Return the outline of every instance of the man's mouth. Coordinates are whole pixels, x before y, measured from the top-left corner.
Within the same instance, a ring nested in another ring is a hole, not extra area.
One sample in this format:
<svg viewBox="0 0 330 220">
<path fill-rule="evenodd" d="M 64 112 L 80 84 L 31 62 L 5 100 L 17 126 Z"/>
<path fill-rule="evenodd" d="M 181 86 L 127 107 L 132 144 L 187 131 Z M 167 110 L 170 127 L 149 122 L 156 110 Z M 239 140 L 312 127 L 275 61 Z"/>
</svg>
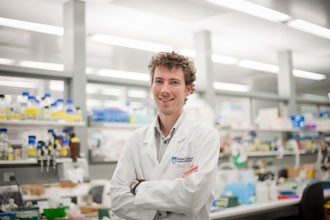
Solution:
<svg viewBox="0 0 330 220">
<path fill-rule="evenodd" d="M 166 103 L 171 101 L 175 99 L 173 98 L 159 98 L 159 100 Z"/>
</svg>

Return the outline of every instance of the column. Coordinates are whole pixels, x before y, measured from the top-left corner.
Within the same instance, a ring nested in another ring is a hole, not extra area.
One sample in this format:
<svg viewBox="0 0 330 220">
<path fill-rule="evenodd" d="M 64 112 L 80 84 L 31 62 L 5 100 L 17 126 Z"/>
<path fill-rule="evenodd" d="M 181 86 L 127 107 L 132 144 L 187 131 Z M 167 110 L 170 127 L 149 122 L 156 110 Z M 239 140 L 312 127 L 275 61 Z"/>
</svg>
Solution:
<svg viewBox="0 0 330 220">
<path fill-rule="evenodd" d="M 297 110 L 296 95 L 294 77 L 292 71 L 293 70 L 292 63 L 292 56 L 291 51 L 282 51 L 278 53 L 279 63 L 279 71 L 277 79 L 278 89 L 278 95 L 281 97 L 288 98 L 287 111 L 289 115 L 298 113 L 297 112 Z M 281 115 L 285 116 L 285 112 L 281 112 Z"/>
<path fill-rule="evenodd" d="M 213 69 L 213 65 L 211 57 L 212 53 L 211 42 L 211 35 L 210 31 L 203 30 L 195 33 L 194 36 L 195 51 L 196 51 L 195 63 L 197 71 L 196 76 L 197 77 L 196 82 L 196 91 L 202 92 L 202 96 L 206 101 L 212 108 L 214 111 L 215 107 L 215 92 L 213 88 L 214 76 Z"/>
<path fill-rule="evenodd" d="M 63 41 L 64 63 L 64 70 L 68 75 L 72 75 L 72 78 L 68 82 L 68 91 L 67 89 L 68 96 L 74 100 L 74 105 L 80 107 L 86 120 L 87 111 L 86 113 L 86 89 L 87 79 L 85 71 L 86 62 L 85 41 L 85 3 L 81 1 L 75 0 L 71 0 L 64 3 L 63 12 L 63 20 L 64 32 Z M 83 153 L 87 156 L 88 151 L 87 142 L 87 130 L 85 126 L 83 127 L 74 127 L 76 133 L 81 142 L 81 153 Z"/>
</svg>

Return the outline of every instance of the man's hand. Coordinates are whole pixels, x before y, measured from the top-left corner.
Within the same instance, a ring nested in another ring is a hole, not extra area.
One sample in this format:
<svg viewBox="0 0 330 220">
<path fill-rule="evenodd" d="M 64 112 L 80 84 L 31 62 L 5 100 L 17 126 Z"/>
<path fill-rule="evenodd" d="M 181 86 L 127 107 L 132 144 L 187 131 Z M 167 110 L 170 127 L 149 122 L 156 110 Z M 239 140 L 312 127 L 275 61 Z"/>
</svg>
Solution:
<svg viewBox="0 0 330 220">
<path fill-rule="evenodd" d="M 193 164 L 190 166 L 189 167 L 184 173 L 182 177 L 183 178 L 190 176 L 191 174 L 198 171 L 198 166 L 194 164 Z"/>
</svg>

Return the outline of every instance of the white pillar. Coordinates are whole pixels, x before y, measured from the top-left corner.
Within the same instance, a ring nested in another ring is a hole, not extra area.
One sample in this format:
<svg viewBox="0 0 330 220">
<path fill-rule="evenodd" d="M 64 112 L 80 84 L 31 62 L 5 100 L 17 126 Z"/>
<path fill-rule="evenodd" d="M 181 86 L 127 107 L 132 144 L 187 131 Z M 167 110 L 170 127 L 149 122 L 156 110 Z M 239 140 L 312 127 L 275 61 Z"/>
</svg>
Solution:
<svg viewBox="0 0 330 220">
<path fill-rule="evenodd" d="M 71 0 L 64 3 L 63 12 L 63 18 L 64 34 L 63 38 L 64 42 L 63 44 L 64 58 L 64 71 L 73 76 L 68 82 L 68 92 L 69 98 L 73 98 L 75 106 L 79 106 L 83 113 L 85 120 L 87 115 L 86 108 L 86 91 L 87 79 L 85 71 L 86 62 L 85 41 L 85 3 L 81 1 L 75 0 Z M 74 129 L 81 143 L 81 155 L 85 154 L 86 157 L 88 152 L 87 139 L 87 129 L 84 125 L 83 127 L 75 127 Z"/>
<path fill-rule="evenodd" d="M 281 97 L 288 98 L 288 100 L 287 111 L 289 115 L 298 113 L 297 112 L 296 95 L 294 77 L 292 71 L 293 70 L 292 63 L 292 56 L 291 51 L 282 51 L 278 53 L 279 63 L 279 71 L 277 79 L 278 89 L 278 95 Z"/>
<path fill-rule="evenodd" d="M 200 31 L 195 33 L 194 36 L 195 52 L 196 50 L 195 64 L 197 72 L 196 75 L 197 79 L 196 80 L 196 90 L 202 92 L 202 96 L 206 101 L 212 108 L 214 111 L 215 107 L 215 93 L 213 88 L 214 76 L 213 69 L 213 65 L 211 57 L 212 53 L 211 42 L 211 35 L 210 31 L 203 30 L 205 31 Z"/>
</svg>

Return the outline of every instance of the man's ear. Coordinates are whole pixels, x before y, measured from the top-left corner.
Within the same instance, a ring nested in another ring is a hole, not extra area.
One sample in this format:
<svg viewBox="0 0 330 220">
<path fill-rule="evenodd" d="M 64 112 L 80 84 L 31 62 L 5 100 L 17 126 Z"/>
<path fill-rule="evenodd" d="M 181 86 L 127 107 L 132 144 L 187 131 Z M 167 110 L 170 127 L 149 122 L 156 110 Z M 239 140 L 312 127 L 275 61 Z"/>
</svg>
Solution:
<svg viewBox="0 0 330 220">
<path fill-rule="evenodd" d="M 193 84 L 191 84 L 193 83 L 189 84 L 186 86 L 187 94 L 185 95 L 189 96 L 188 95 L 192 94 L 193 90 Z"/>
</svg>

